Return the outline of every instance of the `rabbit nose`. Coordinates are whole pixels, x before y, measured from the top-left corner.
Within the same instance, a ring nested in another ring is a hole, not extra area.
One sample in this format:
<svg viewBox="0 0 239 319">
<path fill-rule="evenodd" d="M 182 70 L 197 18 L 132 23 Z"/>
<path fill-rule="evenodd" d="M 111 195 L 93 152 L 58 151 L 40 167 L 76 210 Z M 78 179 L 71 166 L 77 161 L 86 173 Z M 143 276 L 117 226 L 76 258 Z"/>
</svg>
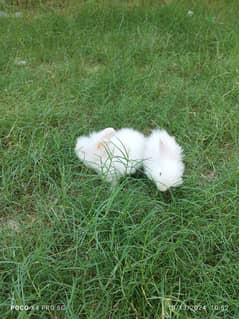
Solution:
<svg viewBox="0 0 239 319">
<path fill-rule="evenodd" d="M 160 185 L 159 183 L 159 190 L 163 192 L 167 191 L 168 187 L 165 185 L 161 183 Z"/>
</svg>

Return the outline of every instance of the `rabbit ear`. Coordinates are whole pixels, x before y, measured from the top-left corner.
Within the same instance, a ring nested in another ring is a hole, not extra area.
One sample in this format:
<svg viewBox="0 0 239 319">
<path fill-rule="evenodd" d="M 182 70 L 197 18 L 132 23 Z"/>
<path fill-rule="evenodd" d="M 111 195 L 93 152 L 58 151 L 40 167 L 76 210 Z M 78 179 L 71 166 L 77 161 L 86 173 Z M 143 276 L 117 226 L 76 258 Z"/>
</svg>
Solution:
<svg viewBox="0 0 239 319">
<path fill-rule="evenodd" d="M 174 146 L 175 142 L 175 138 L 174 137 L 169 135 L 165 130 L 161 130 L 159 136 L 159 146 L 161 155 L 166 155 L 164 156 L 170 155 L 170 154 L 172 151 L 172 143 Z"/>
<path fill-rule="evenodd" d="M 115 133 L 116 132 L 114 128 L 107 128 L 103 130 L 100 135 L 100 139 L 98 143 L 97 144 L 97 149 L 104 149 L 107 144 L 113 136 Z"/>
<path fill-rule="evenodd" d="M 114 128 L 108 128 L 104 129 L 101 133 L 101 140 L 108 141 L 115 133 L 116 132 Z"/>
<path fill-rule="evenodd" d="M 166 131 L 162 131 L 160 134 L 159 141 L 159 147 L 161 156 L 169 157 L 173 159 L 180 158 L 182 153 L 182 149 L 181 148 L 177 143 L 174 136 L 170 136 Z"/>
<path fill-rule="evenodd" d="M 159 141 L 159 147 L 161 156 L 163 155 L 167 155 L 171 152 L 170 151 L 168 147 L 166 142 L 161 139 Z"/>
</svg>

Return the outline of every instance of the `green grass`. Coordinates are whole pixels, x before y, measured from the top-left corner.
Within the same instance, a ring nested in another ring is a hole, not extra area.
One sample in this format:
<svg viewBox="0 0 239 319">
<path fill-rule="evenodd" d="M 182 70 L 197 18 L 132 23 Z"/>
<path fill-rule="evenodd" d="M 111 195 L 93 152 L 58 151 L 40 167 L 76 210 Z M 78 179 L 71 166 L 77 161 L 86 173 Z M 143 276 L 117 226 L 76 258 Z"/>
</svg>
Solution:
<svg viewBox="0 0 239 319">
<path fill-rule="evenodd" d="M 0 275 L 0 305 L 2 318 L 89 318 L 93 319 L 118 318 L 181 318 L 239 318 L 239 235 L 238 201 L 239 151 L 238 142 L 239 102 L 238 69 L 239 43 L 238 1 L 186 1 L 109 1 L 73 1 L 68 2 L 40 1 L 23 2 L 22 6 L 1 1 L 0 9 L 13 14 L 17 11 L 23 12 L 23 18 L 0 18 L 1 47 L 0 52 L 0 178 L 0 236 L 1 240 Z M 185 151 L 186 172 L 183 186 L 166 194 L 160 193 L 153 184 L 143 176 L 125 178 L 113 191 L 94 173 L 79 162 L 74 153 L 74 146 L 77 135 L 111 126 L 116 128 L 132 127 L 148 134 L 153 127 L 163 127 L 176 136 Z M 35 306 L 65 304 L 65 310 L 32 309 Z M 11 311 L 10 304 L 32 306 L 28 311 Z M 16 65 L 17 59 L 28 61 L 26 66 Z M 193 10 L 194 16 L 187 16 L 188 10 Z M 201 305 L 205 309 L 197 310 L 196 305 Z"/>
</svg>

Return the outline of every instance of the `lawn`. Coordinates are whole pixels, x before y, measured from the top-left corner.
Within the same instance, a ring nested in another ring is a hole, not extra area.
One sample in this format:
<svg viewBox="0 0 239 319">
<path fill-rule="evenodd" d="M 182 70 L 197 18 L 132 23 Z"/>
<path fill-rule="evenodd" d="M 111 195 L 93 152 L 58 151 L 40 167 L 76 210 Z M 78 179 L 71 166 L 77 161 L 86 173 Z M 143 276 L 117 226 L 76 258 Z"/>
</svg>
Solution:
<svg viewBox="0 0 239 319">
<path fill-rule="evenodd" d="M 52 1 L 7 1 L 0 1 L 0 10 L 9 16 L 0 16 L 0 237 L 0 308 L 1 318 L 101 319 L 128 318 L 142 319 L 239 318 L 239 207 L 238 203 L 239 151 L 238 131 L 239 123 L 239 1 L 191 1 L 187 0 L 143 1 Z M 154 127 L 162 127 L 175 136 L 184 149 L 186 169 L 183 186 L 163 194 L 140 172 L 135 176 L 125 178 L 113 189 L 79 161 L 73 152 L 77 136 L 106 127 L 132 127 L 148 134 Z"/>
</svg>

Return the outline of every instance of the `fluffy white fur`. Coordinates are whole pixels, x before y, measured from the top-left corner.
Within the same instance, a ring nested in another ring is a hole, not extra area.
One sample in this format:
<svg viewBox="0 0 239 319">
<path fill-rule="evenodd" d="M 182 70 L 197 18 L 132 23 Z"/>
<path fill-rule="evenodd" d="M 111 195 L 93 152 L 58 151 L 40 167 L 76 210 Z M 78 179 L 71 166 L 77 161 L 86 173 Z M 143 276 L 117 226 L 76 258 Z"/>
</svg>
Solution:
<svg viewBox="0 0 239 319">
<path fill-rule="evenodd" d="M 165 130 L 155 129 L 157 130 L 153 130 L 150 136 L 146 138 L 144 152 L 144 171 L 148 178 L 152 180 L 160 191 L 165 191 L 169 188 L 173 186 L 174 187 L 181 185 L 183 181 L 182 178 L 184 171 L 183 156 L 183 152 L 181 147 L 177 143 L 174 137 L 169 135 Z"/>
<path fill-rule="evenodd" d="M 88 136 L 82 136 L 78 137 L 75 149 L 76 154 L 83 163 L 105 177 L 107 181 L 115 184 L 119 178 L 127 174 L 133 174 L 142 164 L 145 138 L 143 134 L 130 128 L 124 128 L 117 131 L 112 128 L 107 128 L 101 131 L 92 133 Z"/>
</svg>

